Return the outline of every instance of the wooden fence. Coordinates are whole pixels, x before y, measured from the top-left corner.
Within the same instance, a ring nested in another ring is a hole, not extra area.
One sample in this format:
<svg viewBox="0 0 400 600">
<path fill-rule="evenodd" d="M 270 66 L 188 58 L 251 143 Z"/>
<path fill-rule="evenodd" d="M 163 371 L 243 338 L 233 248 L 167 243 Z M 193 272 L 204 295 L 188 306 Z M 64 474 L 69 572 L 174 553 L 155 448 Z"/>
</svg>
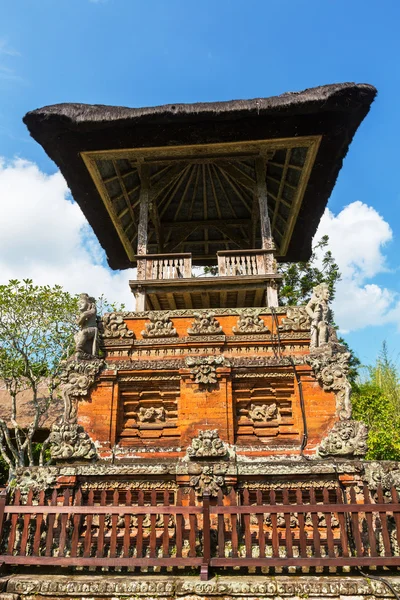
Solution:
<svg viewBox="0 0 400 600">
<path fill-rule="evenodd" d="M 397 491 L 393 488 L 389 496 L 379 487 L 372 501 L 369 489 L 364 487 L 362 498 L 358 497 L 354 488 L 350 488 L 345 499 L 342 488 L 332 489 L 322 488 L 268 490 L 243 490 L 210 500 L 207 495 L 198 504 L 193 490 L 185 495 L 180 491 L 148 491 L 66 490 L 61 494 L 55 489 L 49 498 L 43 491 L 36 500 L 31 491 L 23 502 L 20 492 L 16 492 L 12 503 L 6 503 L 6 496 L 0 496 L 1 553 L 0 562 L 6 565 L 62 567 L 96 567 L 103 569 L 132 570 L 153 567 L 173 568 L 200 567 L 202 579 L 208 579 L 208 568 L 245 567 L 295 567 L 299 568 L 320 567 L 400 567 L 400 505 Z"/>
</svg>

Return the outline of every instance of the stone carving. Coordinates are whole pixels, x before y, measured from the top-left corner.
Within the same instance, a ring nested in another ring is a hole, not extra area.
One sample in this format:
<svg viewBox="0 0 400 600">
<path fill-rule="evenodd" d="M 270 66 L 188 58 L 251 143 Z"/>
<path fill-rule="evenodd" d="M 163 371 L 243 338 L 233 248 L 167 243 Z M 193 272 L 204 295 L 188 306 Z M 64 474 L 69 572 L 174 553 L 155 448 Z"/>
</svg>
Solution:
<svg viewBox="0 0 400 600">
<path fill-rule="evenodd" d="M 144 338 L 148 338 L 171 337 L 177 335 L 176 329 L 173 327 L 173 323 L 170 319 L 169 313 L 150 313 L 149 318 L 151 323 L 146 323 L 145 328 L 141 333 Z"/>
<path fill-rule="evenodd" d="M 182 309 L 170 310 L 168 311 L 170 318 L 177 317 L 194 317 L 194 313 L 205 313 L 210 312 L 210 309 L 195 309 Z M 246 312 L 248 308 L 214 308 L 212 309 L 216 316 L 235 316 L 240 315 Z M 136 312 L 129 311 L 120 313 L 124 319 L 141 319 L 149 318 L 154 315 L 154 311 L 144 311 Z M 263 307 L 257 309 L 262 315 L 271 315 L 272 311 L 270 307 Z M 274 312 L 278 314 L 287 314 L 287 307 L 280 306 L 274 308 Z"/>
<path fill-rule="evenodd" d="M 364 468 L 365 470 L 364 481 L 366 481 L 371 490 L 376 490 L 380 485 L 384 491 L 390 491 L 393 486 L 398 490 L 400 490 L 400 470 L 398 462 L 392 463 L 384 462 L 386 463 L 378 462 L 371 462 L 367 461 Z"/>
<path fill-rule="evenodd" d="M 279 331 L 309 331 L 310 329 L 311 322 L 305 306 L 288 306 L 286 309 L 286 315 L 279 326 Z"/>
<path fill-rule="evenodd" d="M 367 449 L 367 442 L 368 430 L 365 424 L 362 422 L 350 420 L 336 422 L 326 438 L 323 439 L 317 450 L 317 454 L 321 457 L 334 456 L 341 456 L 345 457 L 356 456 L 365 456 Z"/>
<path fill-rule="evenodd" d="M 188 335 L 213 335 L 222 333 L 222 328 L 216 319 L 214 313 L 210 312 L 202 313 L 194 312 L 195 320 L 192 324 L 191 328 L 188 329 Z"/>
<path fill-rule="evenodd" d="M 161 422 L 165 421 L 166 415 L 164 407 L 140 407 L 138 414 L 138 420 L 141 422 Z"/>
<path fill-rule="evenodd" d="M 94 459 L 97 454 L 92 441 L 83 428 L 77 424 L 77 401 L 79 397 L 86 396 L 97 375 L 106 363 L 98 358 L 93 360 L 74 360 L 66 361 L 60 374 L 61 392 L 64 402 L 64 411 L 62 417 L 52 425 L 49 441 L 51 457 L 56 460 L 83 459 Z"/>
<path fill-rule="evenodd" d="M 225 474 L 227 469 L 227 465 L 192 465 L 192 468 L 188 468 L 189 474 L 193 473 L 190 479 L 190 485 L 195 488 L 196 493 L 200 496 L 207 494 L 213 497 L 218 496 L 218 492 L 225 486 Z"/>
<path fill-rule="evenodd" d="M 250 308 L 241 314 L 237 323 L 232 330 L 235 334 L 241 334 L 268 333 L 269 330 L 262 319 L 260 317 L 260 311 L 255 309 Z"/>
<path fill-rule="evenodd" d="M 276 403 L 272 404 L 268 405 L 267 404 L 259 405 L 252 404 L 248 413 L 249 418 L 253 421 L 268 421 L 278 417 L 278 411 Z"/>
<path fill-rule="evenodd" d="M 45 491 L 53 486 L 58 476 L 58 469 L 55 467 L 41 466 L 43 467 L 31 467 L 17 468 L 15 474 L 15 480 L 16 486 L 21 492 L 21 494 L 26 495 L 31 489 L 34 492 Z"/>
<path fill-rule="evenodd" d="M 102 327 L 101 333 L 102 337 L 107 339 L 112 338 L 133 338 L 134 335 L 132 330 L 128 329 L 127 325 L 123 318 L 121 314 L 115 313 L 106 313 L 102 318 L 100 322 Z"/>
<path fill-rule="evenodd" d="M 91 359 L 98 356 L 98 338 L 97 315 L 96 302 L 94 298 L 85 293 L 82 293 L 79 298 L 78 306 L 80 313 L 77 319 L 77 323 L 80 329 L 74 336 L 76 348 L 76 353 L 75 355 L 77 359 Z"/>
<path fill-rule="evenodd" d="M 335 330 L 330 323 L 332 318 L 332 313 L 328 304 L 330 296 L 329 287 L 326 283 L 322 283 L 313 288 L 313 294 L 305 309 L 311 321 L 311 334 L 310 349 L 319 348 L 330 342 L 338 342 Z"/>
<path fill-rule="evenodd" d="M 351 385 L 347 378 L 349 367 L 350 353 L 346 351 L 345 347 L 339 344 L 329 343 L 324 346 L 320 349 L 314 350 L 310 355 L 306 357 L 306 361 L 311 365 L 318 381 L 325 391 L 329 392 L 333 391 L 336 395 L 336 404 L 339 418 L 343 420 L 351 418 L 352 411 L 351 404 Z"/>
<path fill-rule="evenodd" d="M 206 430 L 204 431 L 200 431 L 197 438 L 193 438 L 192 445 L 187 448 L 187 455 L 192 459 L 225 458 L 229 454 L 226 446 L 219 437 L 218 430 Z"/>
<path fill-rule="evenodd" d="M 222 366 L 229 366 L 229 363 L 222 354 L 217 356 L 197 357 L 187 357 L 185 361 L 187 367 L 191 368 L 190 374 L 197 384 L 211 385 L 217 383 L 217 379 L 216 368 Z"/>
</svg>

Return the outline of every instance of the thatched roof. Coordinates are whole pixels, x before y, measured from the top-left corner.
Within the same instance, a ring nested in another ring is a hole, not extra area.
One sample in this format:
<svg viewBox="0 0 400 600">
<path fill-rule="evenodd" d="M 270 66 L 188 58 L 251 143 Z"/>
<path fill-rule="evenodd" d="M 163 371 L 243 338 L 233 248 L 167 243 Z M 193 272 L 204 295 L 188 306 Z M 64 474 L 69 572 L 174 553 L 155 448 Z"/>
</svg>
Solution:
<svg viewBox="0 0 400 600">
<path fill-rule="evenodd" d="M 132 108 L 70 103 L 44 107 L 28 113 L 23 119 L 33 138 L 39 142 L 61 170 L 73 194 L 106 251 L 111 268 L 125 268 L 133 266 L 140 183 L 137 171 L 137 163 L 145 161 L 151 166 L 151 177 L 154 185 L 160 184 L 160 178 L 170 176 L 170 182 L 156 198 L 167 251 L 172 251 L 177 224 L 195 222 L 188 238 L 181 239 L 176 250 L 197 252 L 197 263 L 206 262 L 215 251 L 235 247 L 242 239 L 245 248 L 259 242 L 259 232 L 251 241 L 251 182 L 254 170 L 254 156 L 272 149 L 276 156 L 267 176 L 268 200 L 274 227 L 273 233 L 282 258 L 289 260 L 304 260 L 309 257 L 312 239 L 332 190 L 350 143 L 376 95 L 376 88 L 366 84 L 345 83 L 325 86 L 269 98 L 209 103 L 179 104 L 145 108 Z M 160 243 L 155 227 L 150 231 L 149 252 L 160 252 Z M 226 154 L 219 154 L 217 163 L 214 151 L 216 144 L 226 144 Z M 206 158 L 205 166 L 199 167 L 198 152 Z M 194 207 L 204 207 L 195 214 L 190 212 L 190 201 Z M 228 227 L 238 227 L 231 236 Z M 291 152 L 298 154 L 291 164 Z M 200 173 L 199 182 L 196 188 L 196 173 Z M 183 169 L 176 168 L 178 159 Z M 310 150 L 314 139 L 314 155 Z"/>
<path fill-rule="evenodd" d="M 32 393 L 29 389 L 20 392 L 17 397 L 17 423 L 23 428 L 27 428 L 34 418 L 34 408 L 32 402 Z M 62 415 L 63 409 L 63 400 L 59 399 L 51 404 L 49 409 L 42 419 L 40 423 L 39 429 L 49 429 L 54 422 Z M 11 427 L 10 419 L 11 415 L 11 398 L 5 387 L 4 382 L 0 382 L 0 418 L 4 420 Z M 46 397 L 46 386 L 39 387 L 39 402 L 43 402 Z"/>
</svg>

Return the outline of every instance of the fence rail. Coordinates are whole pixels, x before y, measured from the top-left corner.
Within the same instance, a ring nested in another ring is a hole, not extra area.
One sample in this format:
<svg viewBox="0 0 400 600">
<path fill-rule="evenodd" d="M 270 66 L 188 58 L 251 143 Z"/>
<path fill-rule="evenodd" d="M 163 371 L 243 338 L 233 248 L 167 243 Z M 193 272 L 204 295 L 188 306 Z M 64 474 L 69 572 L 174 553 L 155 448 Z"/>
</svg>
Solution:
<svg viewBox="0 0 400 600">
<path fill-rule="evenodd" d="M 49 497 L 42 491 L 36 499 L 31 491 L 25 499 L 18 490 L 12 502 L 7 504 L 5 495 L 0 496 L 1 563 L 8 565 L 29 565 L 139 569 L 145 567 L 200 567 L 201 579 L 207 579 L 209 567 L 337 567 L 400 567 L 400 507 L 398 493 L 394 487 L 386 496 L 381 487 L 372 493 L 365 485 L 361 498 L 352 487 L 345 496 L 341 487 L 334 489 L 320 488 L 271 490 L 267 491 L 243 489 L 239 494 L 233 490 L 224 497 L 221 491 L 215 500 L 205 496 L 199 505 L 193 490 L 185 495 L 180 491 L 99 491 L 65 490 L 62 494 L 56 489 Z"/>
</svg>

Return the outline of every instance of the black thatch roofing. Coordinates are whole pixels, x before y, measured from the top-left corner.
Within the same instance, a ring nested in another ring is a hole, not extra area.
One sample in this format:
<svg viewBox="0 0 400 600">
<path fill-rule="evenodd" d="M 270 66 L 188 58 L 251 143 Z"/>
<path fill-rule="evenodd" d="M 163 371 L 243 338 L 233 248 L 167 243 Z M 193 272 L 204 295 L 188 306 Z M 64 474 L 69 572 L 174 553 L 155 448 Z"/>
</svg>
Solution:
<svg viewBox="0 0 400 600">
<path fill-rule="evenodd" d="M 269 98 L 211 103 L 179 104 L 137 109 L 131 108 L 69 103 L 44 107 L 25 114 L 24 120 L 33 138 L 40 143 L 61 170 L 73 194 L 106 251 L 111 268 L 128 268 L 131 264 L 80 154 L 87 151 L 186 145 L 321 135 L 322 139 L 303 199 L 285 259 L 290 260 L 306 260 L 310 254 L 311 241 L 328 200 L 351 141 L 376 95 L 376 88 L 366 84 L 345 83 L 325 86 Z"/>
</svg>

